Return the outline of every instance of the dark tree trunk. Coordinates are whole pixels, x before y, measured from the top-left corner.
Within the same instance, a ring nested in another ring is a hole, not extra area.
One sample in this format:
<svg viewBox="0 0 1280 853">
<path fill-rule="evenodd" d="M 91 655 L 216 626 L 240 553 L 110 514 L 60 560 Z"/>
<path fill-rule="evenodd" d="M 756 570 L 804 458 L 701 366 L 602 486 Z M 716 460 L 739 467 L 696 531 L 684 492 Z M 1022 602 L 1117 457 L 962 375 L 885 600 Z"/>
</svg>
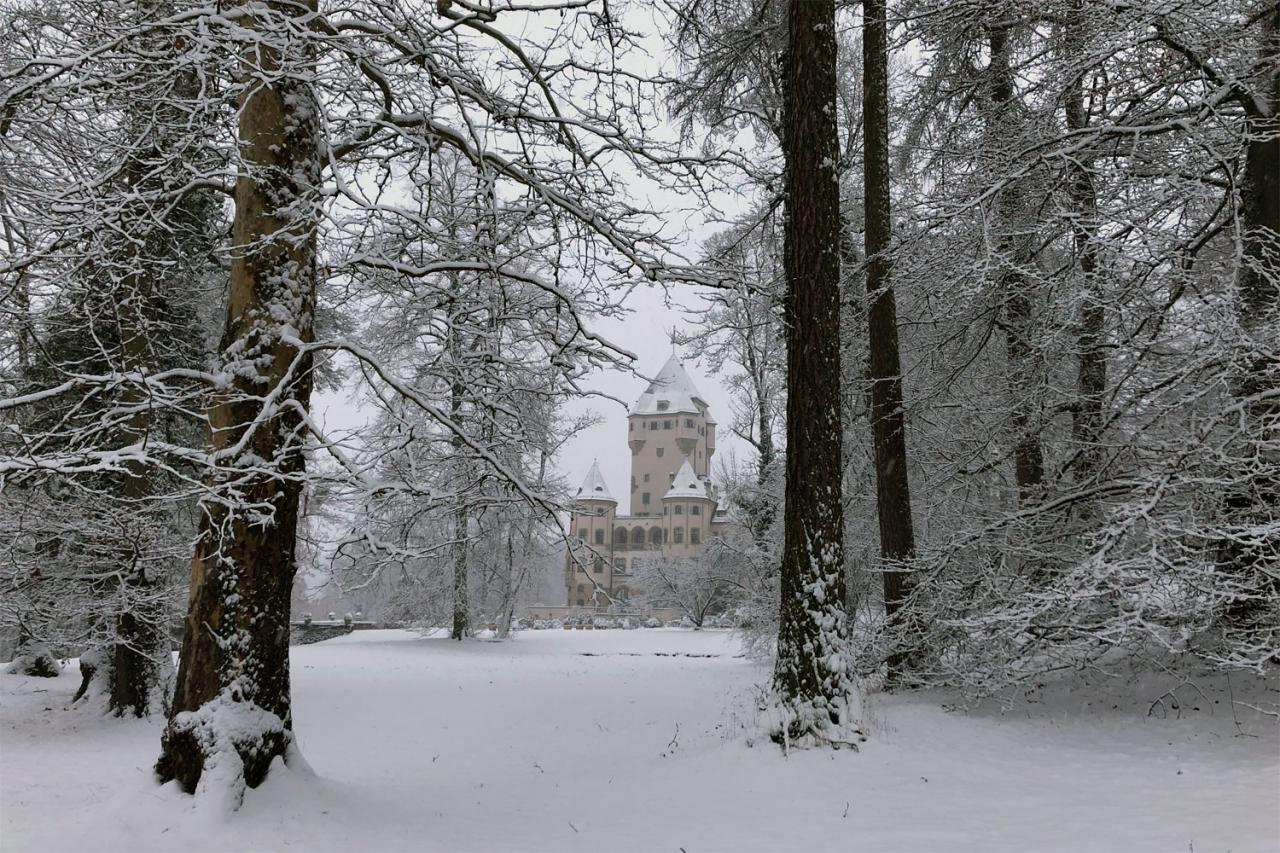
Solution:
<svg viewBox="0 0 1280 853">
<path fill-rule="evenodd" d="M 1100 440 L 1103 423 L 1103 405 L 1107 381 L 1107 362 L 1104 348 L 1105 312 L 1097 274 L 1099 249 L 1097 241 L 1098 221 L 1097 197 L 1092 175 L 1093 157 L 1087 149 L 1077 154 L 1068 168 L 1068 190 L 1072 204 L 1071 226 L 1076 263 L 1080 276 L 1080 326 L 1077 342 L 1077 400 L 1073 411 L 1072 434 L 1076 447 L 1075 468 L 1078 480 L 1087 480 L 1096 474 L 1102 459 Z M 1065 101 L 1065 117 L 1068 130 L 1077 133 L 1085 130 L 1089 123 L 1085 102 L 1085 84 L 1089 69 L 1082 69 L 1067 87 Z M 1083 54 L 1083 23 L 1079 12 L 1067 25 L 1065 58 L 1069 61 Z"/>
<path fill-rule="evenodd" d="M 784 262 L 788 287 L 784 307 L 787 332 L 788 380 L 786 478 L 780 621 L 774 684 L 785 714 L 776 736 L 780 743 L 809 738 L 826 743 L 844 741 L 855 722 L 851 719 L 845 603 L 841 452 L 842 440 L 840 377 L 840 210 L 838 168 L 835 7 L 831 0 L 791 0 L 789 7 L 785 152 L 787 204 Z"/>
<path fill-rule="evenodd" d="M 1274 72 L 1275 57 L 1280 56 L 1280 4 L 1262 22 L 1259 68 L 1270 69 L 1270 80 L 1263 74 L 1253 90 L 1238 97 L 1245 114 L 1246 147 L 1238 213 L 1243 249 L 1237 280 L 1237 312 L 1246 350 L 1233 383 L 1236 396 L 1244 406 L 1234 475 L 1245 475 L 1225 496 L 1226 523 L 1238 531 L 1218 544 L 1218 562 L 1235 583 L 1238 595 L 1223 614 L 1235 628 L 1263 632 L 1264 643 L 1274 629 L 1274 603 L 1280 599 L 1280 544 L 1266 534 L 1266 527 L 1280 511 L 1280 399 L 1274 395 L 1280 384 L 1280 242 L 1280 75 Z"/>
<path fill-rule="evenodd" d="M 451 638 L 455 640 L 462 640 L 469 632 L 469 602 L 467 549 L 468 527 L 468 510 L 464 503 L 455 508 L 454 521 L 453 568 L 452 598 L 453 604 Z"/>
<path fill-rule="evenodd" d="M 886 5 L 882 0 L 864 2 L 863 76 L 864 151 L 866 275 L 868 295 L 867 315 L 871 412 L 885 608 L 890 620 L 896 619 L 911 589 L 910 576 L 905 569 L 915 550 L 905 437 L 905 418 L 896 314 L 889 253 L 892 230 L 890 202 L 890 175 L 888 113 L 888 61 Z M 905 661 L 902 653 L 895 651 L 889 664 L 894 671 Z"/>
<path fill-rule="evenodd" d="M 175 697 L 156 770 L 161 780 L 177 779 L 185 791 L 193 792 L 207 767 L 217 767 L 218 782 L 255 787 L 262 782 L 274 757 L 285 754 L 292 740 L 289 667 L 289 612 L 302 481 L 305 432 L 300 412 L 307 409 L 311 393 L 310 358 L 298 347 L 312 339 L 316 276 L 316 190 L 320 177 L 318 107 L 310 86 L 309 61 L 286 30 L 306 29 L 306 22 L 289 21 L 315 12 L 315 2 L 278 2 L 255 5 L 249 24 L 261 35 L 240 64 L 247 87 L 241 96 L 239 137 L 242 163 L 236 186 L 230 295 L 222 351 L 235 381 L 212 398 L 208 414 L 217 466 L 210 482 L 215 495 L 203 503 Z M 266 395 L 278 395 L 268 410 Z"/>
<path fill-rule="evenodd" d="M 1010 186 L 1001 191 L 996 198 L 996 241 L 999 266 L 997 288 L 1003 302 L 1003 323 L 1005 331 L 1012 413 L 1011 424 L 1014 440 L 1015 480 L 1022 500 L 1030 499 L 1037 492 L 1043 479 L 1043 456 L 1037 410 L 1037 355 L 1032 342 L 1033 313 L 1032 286 L 1025 271 L 1031 261 L 1032 225 L 1019 186 Z M 1015 133 L 1019 122 L 1013 77 L 1008 52 L 1008 30 L 1003 26 L 989 26 L 991 112 L 990 133 L 994 139 Z"/>
</svg>

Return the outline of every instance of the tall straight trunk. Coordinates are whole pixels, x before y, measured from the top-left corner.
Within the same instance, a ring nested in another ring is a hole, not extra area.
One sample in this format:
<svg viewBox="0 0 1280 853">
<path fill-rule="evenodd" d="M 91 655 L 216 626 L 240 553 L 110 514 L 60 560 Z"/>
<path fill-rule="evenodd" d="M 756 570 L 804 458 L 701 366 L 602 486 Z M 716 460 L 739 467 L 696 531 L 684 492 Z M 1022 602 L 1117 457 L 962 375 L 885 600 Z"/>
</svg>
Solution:
<svg viewBox="0 0 1280 853">
<path fill-rule="evenodd" d="M 905 438 L 905 418 L 894 292 L 892 286 L 889 252 L 892 230 L 890 199 L 890 167 L 888 133 L 888 59 L 886 9 L 885 0 L 868 0 L 864 3 L 863 86 L 866 279 L 868 295 L 867 316 L 871 412 L 885 609 L 891 621 L 897 618 L 911 587 L 909 574 L 904 570 L 915 549 Z M 893 654 L 890 668 L 897 669 L 903 661 L 902 653 Z"/>
<path fill-rule="evenodd" d="M 1005 329 L 1014 442 L 1015 479 L 1021 499 L 1033 497 L 1043 479 L 1044 467 L 1037 411 L 1036 352 L 1032 342 L 1033 311 L 1030 282 L 1025 271 L 1031 260 L 1030 224 L 1024 220 L 1030 215 L 1019 187 L 1011 186 L 999 192 L 995 204 L 996 249 L 998 256 L 997 289 L 1003 301 L 1003 324 Z M 992 140 L 1016 133 L 1019 122 L 1013 77 L 1009 59 L 1008 30 L 1004 25 L 991 25 L 988 29 L 990 60 L 989 70 L 992 114 L 988 130 Z"/>
<path fill-rule="evenodd" d="M 461 640 L 469 633 L 469 595 L 467 549 L 469 533 L 469 513 L 465 491 L 463 457 L 467 447 L 460 436 L 455 435 L 452 441 L 456 474 L 455 498 L 458 502 L 455 508 L 453 521 L 452 614 L 451 637 L 455 640 Z M 457 428 L 461 426 L 462 404 L 465 388 L 459 378 L 461 369 L 461 349 L 453 324 L 451 324 L 448 346 L 455 378 L 451 385 L 450 418 Z M 455 279 L 453 288 L 455 295 L 460 286 Z"/>
<path fill-rule="evenodd" d="M 1218 545 L 1218 562 L 1236 586 L 1236 595 L 1223 614 L 1237 628 L 1262 631 L 1262 642 L 1269 642 L 1274 632 L 1274 603 L 1280 599 L 1280 546 L 1267 530 L 1280 511 L 1280 397 L 1274 396 L 1280 385 L 1280 268 L 1280 75 L 1274 71 L 1275 57 L 1280 56 L 1280 4 L 1262 20 L 1259 68 L 1270 69 L 1270 80 L 1263 74 L 1252 90 L 1238 98 L 1245 114 L 1245 168 L 1241 179 L 1238 218 L 1242 239 L 1242 255 L 1237 277 L 1237 314 L 1247 348 L 1233 381 L 1234 391 L 1244 407 L 1236 473 L 1245 472 L 1245 482 L 1236 485 L 1225 495 L 1226 524 L 1237 530 Z"/>
<path fill-rule="evenodd" d="M 149 710 L 150 697 L 158 681 L 158 661 L 165 638 L 162 612 L 156 606 L 146 606 L 150 583 L 139 548 L 145 546 L 141 536 L 125 534 L 118 552 L 119 576 L 125 586 L 125 608 L 115 616 L 115 638 L 105 675 L 109 682 L 108 705 L 115 713 L 142 716 Z M 156 326 L 155 307 L 158 270 L 152 251 L 158 242 L 152 234 L 156 227 L 147 204 L 139 200 L 125 216 L 132 240 L 126 244 L 125 274 L 116 288 L 115 303 L 120 351 L 120 368 L 126 373 L 144 375 L 156 366 L 151 337 Z M 135 112 L 128 131 L 133 138 L 149 138 L 154 145 L 135 153 L 121 169 L 128 191 L 141 200 L 159 186 L 146 186 L 146 163 L 166 156 L 157 146 L 155 122 Z M 120 426 L 120 446 L 145 445 L 153 427 L 153 414 L 141 383 L 125 382 L 118 403 L 128 413 Z M 117 490 L 131 510 L 140 511 L 153 492 L 150 469 L 136 458 L 129 462 Z M 162 10 L 140 3 L 141 10 L 154 16 Z M 136 515 L 123 523 L 137 524 Z"/>
<path fill-rule="evenodd" d="M 161 780 L 175 779 L 190 793 L 209 769 L 208 787 L 227 785 L 236 797 L 262 782 L 274 757 L 286 754 L 292 741 L 289 665 L 289 612 L 304 461 L 304 413 L 311 395 L 310 357 L 301 347 L 312 340 L 316 281 L 317 190 L 320 179 L 319 108 L 310 84 L 311 64 L 295 37 L 315 10 L 315 1 L 282 0 L 252 5 L 247 23 L 261 35 L 242 57 L 239 132 L 241 171 L 236 183 L 228 314 L 221 347 L 232 382 L 214 395 L 208 413 L 215 467 L 210 484 L 213 496 L 203 502 L 176 691 L 156 770 Z"/>
<path fill-rule="evenodd" d="M 465 503 L 460 502 L 454 513 L 453 573 L 452 582 L 452 615 L 451 638 L 455 640 L 462 640 L 469 632 L 469 600 L 467 546 L 469 514 Z"/>
<path fill-rule="evenodd" d="M 1077 154 L 1068 167 L 1068 191 L 1072 205 L 1071 226 L 1076 264 L 1080 277 L 1080 324 L 1077 339 L 1077 397 L 1072 420 L 1072 434 L 1075 445 L 1077 479 L 1087 480 L 1096 474 L 1102 459 L 1100 440 L 1103 422 L 1103 404 L 1107 381 L 1107 362 L 1104 348 L 1105 312 L 1098 277 L 1098 205 L 1092 172 L 1093 156 L 1087 149 Z M 1089 124 L 1085 101 L 1085 84 L 1089 69 L 1082 69 L 1069 84 L 1065 94 L 1064 113 L 1068 130 L 1074 133 L 1084 131 Z M 1067 23 L 1065 58 L 1070 61 L 1084 52 L 1082 11 Z"/>
<path fill-rule="evenodd" d="M 831 744 L 845 741 L 853 727 L 852 680 L 848 665 L 845 601 L 842 483 L 842 423 L 840 381 L 840 203 L 838 167 L 835 5 L 831 0 L 790 0 L 785 135 L 787 212 L 783 255 L 787 286 L 784 308 L 787 331 L 788 379 L 786 474 L 779 638 L 774 683 L 784 715 L 774 737 L 784 744 L 799 739 Z"/>
</svg>

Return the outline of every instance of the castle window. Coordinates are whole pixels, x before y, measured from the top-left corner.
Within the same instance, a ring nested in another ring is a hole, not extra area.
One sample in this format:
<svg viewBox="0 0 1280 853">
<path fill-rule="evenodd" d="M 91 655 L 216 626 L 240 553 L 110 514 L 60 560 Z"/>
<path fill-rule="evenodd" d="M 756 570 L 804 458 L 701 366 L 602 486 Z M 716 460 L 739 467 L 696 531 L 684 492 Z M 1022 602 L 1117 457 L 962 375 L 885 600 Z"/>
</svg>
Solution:
<svg viewBox="0 0 1280 853">
<path fill-rule="evenodd" d="M 663 429 L 668 430 L 672 429 L 672 421 L 667 420 L 663 422 L 664 424 Z"/>
<path fill-rule="evenodd" d="M 599 556 L 595 556 L 593 563 L 593 571 L 595 574 L 599 574 L 603 572 L 603 559 Z"/>
<path fill-rule="evenodd" d="M 692 527 L 690 530 L 690 544 L 700 544 L 701 539 L 700 534 L 700 528 L 696 527 Z"/>
<path fill-rule="evenodd" d="M 685 428 L 693 428 L 695 425 L 693 419 L 687 418 L 685 420 Z"/>
<path fill-rule="evenodd" d="M 659 421 L 654 420 L 649 422 L 649 429 L 655 430 L 659 429 Z"/>
<path fill-rule="evenodd" d="M 662 528 L 654 527 L 650 531 L 649 541 L 651 545 L 658 545 L 662 543 L 664 537 Z"/>
<path fill-rule="evenodd" d="M 677 527 L 673 529 L 673 539 L 674 543 L 683 543 L 684 535 L 684 527 Z"/>
<path fill-rule="evenodd" d="M 664 448 L 659 446 L 656 450 L 656 456 L 661 459 L 664 455 Z"/>
<path fill-rule="evenodd" d="M 690 505 L 690 515 L 701 515 L 701 506 L 697 504 Z"/>
<path fill-rule="evenodd" d="M 657 409 L 660 411 L 667 411 L 669 407 L 669 402 L 666 400 L 660 400 L 657 404 Z"/>
<path fill-rule="evenodd" d="M 644 532 L 643 528 L 635 528 L 632 533 L 631 538 L 632 543 L 638 548 L 644 546 Z"/>
<path fill-rule="evenodd" d="M 628 542 L 628 537 L 626 529 L 621 527 L 614 530 L 614 544 L 622 548 L 625 548 Z"/>
<path fill-rule="evenodd" d="M 620 573 L 625 573 L 626 571 L 627 562 L 626 559 L 618 559 L 616 562 L 616 570 Z"/>
<path fill-rule="evenodd" d="M 617 589 L 616 596 L 620 599 L 626 600 L 629 596 L 629 590 L 624 587 Z"/>
<path fill-rule="evenodd" d="M 651 502 L 651 496 L 649 492 L 643 492 L 642 495 L 642 504 L 648 506 Z"/>
<path fill-rule="evenodd" d="M 684 515 L 684 509 L 683 505 L 678 504 L 674 506 L 673 515 Z"/>
<path fill-rule="evenodd" d="M 585 590 L 585 584 L 577 584 L 577 593 L 580 595 L 584 594 Z"/>
<path fill-rule="evenodd" d="M 648 482 L 650 482 L 650 474 L 646 472 L 643 476 L 643 481 L 647 483 Z"/>
<path fill-rule="evenodd" d="M 577 601 L 577 606 L 581 607 L 585 606 L 583 598 L 578 598 Z"/>
<path fill-rule="evenodd" d="M 604 544 L 604 529 L 597 529 L 595 532 L 595 544 Z"/>
<path fill-rule="evenodd" d="M 629 432 L 634 431 L 634 422 L 629 422 Z"/>
</svg>

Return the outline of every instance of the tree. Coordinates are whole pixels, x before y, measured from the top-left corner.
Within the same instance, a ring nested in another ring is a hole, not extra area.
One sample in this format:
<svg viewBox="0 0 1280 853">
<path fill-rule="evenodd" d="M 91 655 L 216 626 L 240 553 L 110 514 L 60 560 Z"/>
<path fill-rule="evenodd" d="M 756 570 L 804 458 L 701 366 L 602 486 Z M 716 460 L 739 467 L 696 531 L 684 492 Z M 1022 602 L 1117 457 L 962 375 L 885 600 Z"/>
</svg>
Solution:
<svg viewBox="0 0 1280 853">
<path fill-rule="evenodd" d="M 891 280 L 891 221 L 888 99 L 887 5 L 879 0 L 864 2 L 863 69 L 864 158 L 867 310 L 871 410 L 885 610 L 890 619 L 895 619 L 910 593 L 910 576 L 905 569 L 915 550 L 906 443 L 901 361 L 899 356 L 896 303 Z M 894 652 L 890 660 L 891 669 L 902 665 L 901 652 Z"/>
<path fill-rule="evenodd" d="M 840 195 L 838 166 L 835 3 L 794 0 L 789 4 L 785 122 L 787 210 L 784 232 L 784 262 L 787 284 L 784 313 L 787 329 L 787 457 L 779 636 L 773 683 L 782 715 L 773 737 L 782 744 L 813 742 L 836 745 L 853 742 L 859 723 L 849 658 L 844 579 L 840 367 Z"/>
<path fill-rule="evenodd" d="M 229 383 L 214 396 L 209 409 L 215 467 L 209 485 L 213 495 L 203 500 L 200 531 L 192 568 L 192 584 L 175 695 L 156 770 L 162 781 L 174 780 L 191 793 L 208 770 L 235 795 L 263 781 L 272 760 L 289 752 L 292 725 L 288 654 L 290 594 L 293 580 L 303 457 L 304 421 L 311 391 L 310 354 L 316 287 L 317 192 L 321 167 L 319 113 L 306 44 L 289 37 L 317 8 L 312 3 L 275 2 L 252 7 L 244 23 L 260 38 L 241 55 L 240 133 L 241 171 L 236 183 L 228 315 L 221 350 Z"/>
</svg>

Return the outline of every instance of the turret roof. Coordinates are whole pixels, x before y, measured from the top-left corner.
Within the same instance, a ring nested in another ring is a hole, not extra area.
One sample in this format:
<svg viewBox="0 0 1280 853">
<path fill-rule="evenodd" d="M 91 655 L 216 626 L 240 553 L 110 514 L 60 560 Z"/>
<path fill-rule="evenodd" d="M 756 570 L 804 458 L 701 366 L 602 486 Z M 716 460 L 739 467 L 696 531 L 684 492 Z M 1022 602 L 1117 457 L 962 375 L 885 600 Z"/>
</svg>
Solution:
<svg viewBox="0 0 1280 853">
<path fill-rule="evenodd" d="M 599 468 L 597 458 L 593 463 L 582 484 L 577 491 L 575 497 L 579 500 L 599 500 L 617 503 L 610 493 Z"/>
<path fill-rule="evenodd" d="M 675 477 L 670 490 L 665 494 L 664 499 L 685 498 L 707 498 L 707 489 L 705 483 L 694 471 L 687 457 Z"/>
<path fill-rule="evenodd" d="M 663 412 L 704 413 L 706 407 L 706 403 L 677 356 L 673 354 L 632 407 L 630 415 L 648 415 Z M 658 407 L 661 402 L 667 403 L 665 408 Z"/>
</svg>

